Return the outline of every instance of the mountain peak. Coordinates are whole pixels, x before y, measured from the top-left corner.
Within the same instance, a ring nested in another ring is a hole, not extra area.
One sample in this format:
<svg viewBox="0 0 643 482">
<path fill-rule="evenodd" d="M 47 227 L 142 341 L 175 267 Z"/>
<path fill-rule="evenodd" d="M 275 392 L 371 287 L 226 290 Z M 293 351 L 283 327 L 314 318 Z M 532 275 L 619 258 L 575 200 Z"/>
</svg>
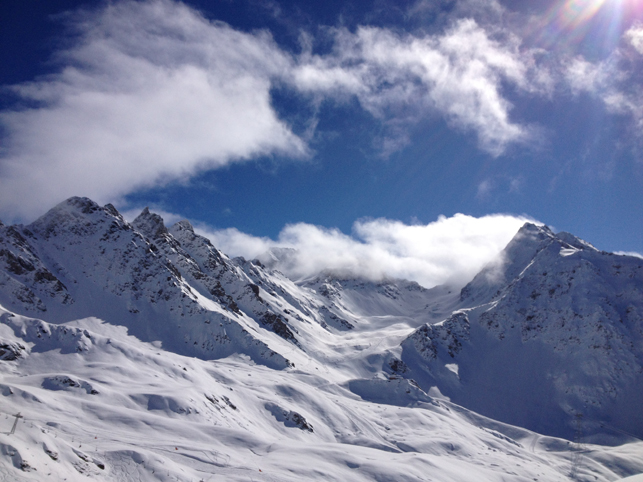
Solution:
<svg viewBox="0 0 643 482">
<path fill-rule="evenodd" d="M 90 199 L 86 197 L 81 197 L 75 196 L 69 198 L 58 205 L 57 207 L 64 206 L 77 209 L 85 214 L 89 214 L 94 212 L 100 209 L 100 207 L 97 203 Z"/>
<path fill-rule="evenodd" d="M 538 225 L 530 222 L 526 222 L 518 231 L 512 240 L 509 244 L 513 243 L 515 241 L 520 241 L 524 243 L 524 239 L 527 238 L 531 240 L 535 240 L 539 241 L 548 240 L 555 238 L 555 234 L 553 232 L 548 226 L 544 225 Z"/>
<path fill-rule="evenodd" d="M 554 234 L 548 226 L 544 225 L 539 226 L 528 222 L 523 225 L 507 248 L 508 250 L 514 241 L 518 244 L 524 247 L 526 243 L 530 244 L 540 245 L 544 240 L 547 245 L 549 241 L 555 241 L 580 250 L 588 249 L 592 251 L 598 251 L 593 245 L 567 232 L 561 232 Z"/>
<path fill-rule="evenodd" d="M 179 232 L 186 231 L 193 234 L 195 233 L 194 228 L 191 223 L 187 220 L 181 220 L 174 224 L 171 228 L 173 232 Z"/>
<path fill-rule="evenodd" d="M 499 289 L 519 277 L 524 270 L 531 265 L 542 252 L 552 259 L 556 259 L 561 251 L 569 254 L 578 251 L 586 251 L 599 252 L 596 248 L 589 243 L 564 231 L 555 235 L 549 227 L 528 222 L 523 225 L 514 237 L 500 254 L 497 260 L 487 266 L 466 286 L 461 291 L 461 300 L 467 299 L 469 303 L 480 303 L 484 300 L 490 300 L 499 293 Z"/>
<path fill-rule="evenodd" d="M 135 229 L 150 238 L 157 238 L 168 234 L 168 231 L 161 216 L 155 213 L 150 212 L 149 208 L 145 207 L 141 213 L 132 223 Z"/>
<path fill-rule="evenodd" d="M 488 300 L 495 296 L 500 288 L 518 276 L 522 271 L 534 258 L 538 253 L 556 239 L 554 233 L 546 226 L 527 222 L 520 229 L 496 259 L 485 267 L 473 280 L 461 290 L 461 300 L 467 299 L 471 303 L 480 303 L 484 300 Z"/>
<path fill-rule="evenodd" d="M 508 244 L 503 251 L 506 266 L 512 271 L 506 273 L 508 279 L 513 279 L 534 257 L 537 253 L 550 243 L 555 240 L 555 235 L 546 225 L 539 226 L 532 223 L 525 223 L 520 229 L 514 237 Z"/>
<path fill-rule="evenodd" d="M 56 217 L 66 217 L 81 218 L 99 211 L 116 211 L 117 215 L 118 213 L 112 205 L 108 208 L 102 208 L 99 204 L 88 198 L 75 196 L 67 199 L 58 204 L 41 216 L 38 220 Z"/>
<path fill-rule="evenodd" d="M 106 221 L 108 217 L 112 219 L 116 218 L 120 222 L 124 222 L 119 212 L 110 204 L 104 207 L 102 207 L 90 199 L 85 197 L 71 197 L 57 205 L 35 221 L 29 225 L 29 229 L 46 237 L 69 230 L 73 230 L 78 233 L 87 231 L 91 231 L 90 226 L 100 221 Z"/>
<path fill-rule="evenodd" d="M 115 216 L 120 216 L 120 214 L 116 208 L 110 203 L 109 203 L 104 206 L 105 211 Z"/>
<path fill-rule="evenodd" d="M 525 222 L 521 227 L 518 232 L 519 233 L 524 231 L 527 232 L 540 232 L 543 228 L 550 229 L 546 226 L 540 226 L 534 223 L 530 222 Z"/>
</svg>

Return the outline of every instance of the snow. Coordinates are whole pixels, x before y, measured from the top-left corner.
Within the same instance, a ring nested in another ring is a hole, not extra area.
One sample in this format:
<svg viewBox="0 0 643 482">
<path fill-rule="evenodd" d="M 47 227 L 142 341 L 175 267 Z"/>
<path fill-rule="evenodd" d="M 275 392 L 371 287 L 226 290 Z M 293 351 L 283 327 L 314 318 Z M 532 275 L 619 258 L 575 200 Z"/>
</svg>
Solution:
<svg viewBox="0 0 643 482">
<path fill-rule="evenodd" d="M 513 473 L 517 480 L 566 480 L 571 447 L 569 442 L 540 435 L 477 416 L 455 405 L 433 399 L 404 379 L 359 381 L 342 386 L 328 375 L 296 370 L 286 373 L 254 364 L 246 357 L 235 356 L 213 362 L 164 352 L 129 335 L 124 330 L 97 319 L 85 319 L 65 324 L 71 340 L 79 336 L 71 334 L 87 331 L 92 342 L 88 350 L 63 353 L 59 349 L 39 350 L 40 339 L 29 343 L 31 353 L 12 363 L 3 378 L 2 417 L 7 427 L 18 410 L 23 416 L 14 435 L 0 435 L 0 442 L 13 456 L 6 455 L 0 473 L 15 480 L 40 480 L 49 473 L 55 480 L 200 480 L 398 480 L 504 480 Z M 589 446 L 584 465 L 587 473 L 609 481 L 642 463 L 621 447 Z M 82 387 L 64 384 L 52 388 L 44 380 L 63 377 L 90 383 L 98 393 L 92 394 Z M 304 418 L 311 430 L 300 428 L 293 420 L 294 412 Z M 16 314 L 14 326 L 34 322 Z M 593 460 L 600 455 L 611 462 L 602 464 Z M 15 468 L 27 463 L 31 471 Z M 8 386 L 14 394 L 4 392 Z"/>
<path fill-rule="evenodd" d="M 458 365 L 454 363 L 449 363 L 451 364 L 445 364 L 445 368 L 449 370 L 459 377 L 459 367 Z"/>
<path fill-rule="evenodd" d="M 560 256 L 566 257 L 569 256 L 576 254 L 580 250 L 573 248 L 561 248 L 560 252 Z"/>
<path fill-rule="evenodd" d="M 619 479 L 619 482 L 643 482 L 643 474 L 638 474 L 640 475 L 636 475 L 628 477 L 621 479 Z"/>
<path fill-rule="evenodd" d="M 642 286 L 639 258 L 612 257 L 569 235 L 559 236 L 542 227 L 527 224 L 505 251 L 503 265 L 490 267 L 460 292 L 442 286 L 429 290 L 403 280 L 368 281 L 336 278 L 325 274 L 298 284 L 256 261 L 228 258 L 184 221 L 166 229 L 161 218 L 146 210 L 130 225 L 110 206 L 101 207 L 86 199 L 72 197 L 29 226 L 0 227 L 0 462 L 0 480 L 159 480 L 202 481 L 269 480 L 443 481 L 566 480 L 573 468 L 583 480 L 613 480 L 643 472 L 643 443 L 625 432 L 641 437 L 637 416 L 640 397 Z M 571 442 L 573 415 L 581 403 L 595 403 L 585 414 L 583 447 Z M 532 415 L 539 410 L 550 418 L 548 426 Z M 14 434 L 9 435 L 17 413 L 21 414 Z M 557 285 L 570 281 L 568 293 Z M 561 256 L 561 251 L 574 249 L 574 255 Z"/>
</svg>

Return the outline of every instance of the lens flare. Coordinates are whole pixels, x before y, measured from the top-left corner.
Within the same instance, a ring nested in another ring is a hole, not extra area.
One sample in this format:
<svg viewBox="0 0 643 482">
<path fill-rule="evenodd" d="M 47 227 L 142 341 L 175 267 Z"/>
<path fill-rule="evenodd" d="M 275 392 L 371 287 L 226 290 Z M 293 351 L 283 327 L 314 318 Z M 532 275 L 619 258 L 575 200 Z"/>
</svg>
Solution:
<svg viewBox="0 0 643 482">
<path fill-rule="evenodd" d="M 558 10 L 557 20 L 562 28 L 574 28 L 586 22 L 595 16 L 595 15 L 601 8 L 605 4 L 605 0 L 567 0 Z"/>
<path fill-rule="evenodd" d="M 545 14 L 529 25 L 525 32 L 525 37 L 535 44 L 547 49 L 551 49 L 554 45 L 559 49 L 575 50 L 581 44 L 593 51 L 600 52 L 611 50 L 617 45 L 622 34 L 624 26 L 632 22 L 643 9 L 643 0 L 561 0 L 553 2 Z"/>
</svg>

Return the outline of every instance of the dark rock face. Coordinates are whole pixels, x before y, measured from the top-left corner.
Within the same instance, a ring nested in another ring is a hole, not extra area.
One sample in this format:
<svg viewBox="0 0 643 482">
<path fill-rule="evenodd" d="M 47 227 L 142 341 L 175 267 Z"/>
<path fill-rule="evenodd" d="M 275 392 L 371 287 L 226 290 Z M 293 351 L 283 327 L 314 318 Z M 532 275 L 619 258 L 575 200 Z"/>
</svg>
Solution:
<svg viewBox="0 0 643 482">
<path fill-rule="evenodd" d="M 463 343 L 468 342 L 470 337 L 470 325 L 467 314 L 460 312 L 453 315 L 443 322 L 432 325 L 424 325 L 413 333 L 405 342 L 405 346 L 412 345 L 419 355 L 427 361 L 433 361 L 438 357 L 438 348 L 445 352 L 453 359 L 462 349 Z"/>
<path fill-rule="evenodd" d="M 268 402 L 270 403 L 266 403 L 265 408 L 279 421 L 283 423 L 286 427 L 299 429 L 306 432 L 313 433 L 314 431 L 312 424 L 309 423 L 304 416 L 297 412 L 292 410 L 286 410 L 274 403 Z"/>
<path fill-rule="evenodd" d="M 261 318 L 261 322 L 268 327 L 283 339 L 296 342 L 296 338 L 291 330 L 281 317 L 281 316 L 270 312 L 266 312 Z"/>
<path fill-rule="evenodd" d="M 35 249 L 31 246 L 30 241 L 33 234 L 30 230 L 19 227 L 1 225 L 0 230 L 0 297 L 5 303 L 9 300 L 17 300 L 28 312 L 46 312 L 48 300 L 68 305 L 74 302 L 65 285 L 49 270 L 39 258 Z M 2 294 L 8 297 L 3 299 Z"/>
<path fill-rule="evenodd" d="M 0 360 L 7 361 L 13 361 L 23 357 L 26 351 L 26 347 L 22 344 L 13 342 L 9 343 L 5 342 L 0 342 Z"/>
<path fill-rule="evenodd" d="M 291 421 L 296 427 L 302 430 L 312 433 L 314 432 L 312 424 L 311 426 L 304 417 L 298 413 L 293 411 L 289 411 L 286 415 L 287 420 Z"/>
<path fill-rule="evenodd" d="M 341 318 L 324 306 L 320 307 L 320 312 L 324 317 L 325 323 L 339 330 L 345 331 L 354 329 L 354 325 L 345 319 Z"/>
</svg>

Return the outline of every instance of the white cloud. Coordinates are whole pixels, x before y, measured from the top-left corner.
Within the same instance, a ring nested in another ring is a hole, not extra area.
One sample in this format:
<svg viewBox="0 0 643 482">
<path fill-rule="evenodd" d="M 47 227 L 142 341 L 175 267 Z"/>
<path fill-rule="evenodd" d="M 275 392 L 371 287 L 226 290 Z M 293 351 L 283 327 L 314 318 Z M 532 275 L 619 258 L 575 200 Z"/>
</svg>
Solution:
<svg viewBox="0 0 643 482">
<path fill-rule="evenodd" d="M 94 13 L 78 14 L 73 25 L 80 31 L 79 41 L 57 56 L 64 68 L 57 74 L 14 87 L 16 93 L 39 106 L 0 114 L 0 121 L 8 131 L 0 173 L 0 205 L 5 213 L 21 216 L 31 216 L 70 195 L 87 195 L 100 202 L 113 201 L 135 189 L 163 184 L 167 180 L 184 179 L 201 170 L 276 152 L 292 156 L 306 155 L 306 145 L 278 118 L 271 105 L 270 91 L 272 79 L 282 75 L 291 63 L 266 33 L 246 34 L 219 23 L 212 23 L 185 5 L 168 0 L 154 0 L 146 2 L 125 1 L 114 3 Z"/>
<path fill-rule="evenodd" d="M 218 230 L 213 230 L 208 226 L 201 224 L 194 224 L 195 231 L 200 234 L 209 238 L 216 247 L 231 257 L 242 256 L 249 259 L 253 259 L 263 254 L 270 249 L 278 246 L 278 243 L 266 237 L 257 237 L 242 232 L 235 228 L 230 228 Z"/>
<path fill-rule="evenodd" d="M 294 279 L 304 279 L 323 271 L 328 271 L 340 276 L 357 276 L 375 280 L 386 278 L 402 278 L 416 281 L 428 288 L 445 282 L 461 287 L 488 263 L 492 262 L 528 218 L 505 215 L 490 215 L 479 218 L 461 214 L 448 218 L 441 216 L 437 221 L 424 225 L 408 225 L 398 221 L 380 219 L 359 221 L 354 224 L 352 236 L 347 235 L 337 230 L 301 223 L 286 226 L 275 240 L 250 236 L 235 229 L 212 230 L 202 226 L 197 230 L 210 238 L 215 246 L 231 256 L 243 256 L 249 259 L 258 257 L 265 261 L 270 258 L 264 254 L 271 248 L 292 248 L 286 254 L 282 253 L 275 267 Z"/>
<path fill-rule="evenodd" d="M 595 62 L 590 62 L 580 56 L 570 61 L 564 72 L 564 77 L 574 94 L 585 92 L 593 95 L 602 101 L 610 113 L 629 116 L 632 121 L 634 136 L 640 138 L 643 126 L 643 92 L 637 79 L 643 66 L 643 58 L 638 54 L 643 54 L 643 25 L 635 24 L 622 35 L 625 44 L 616 49 L 605 59 Z M 631 50 L 633 46 L 635 53 Z"/>
<path fill-rule="evenodd" d="M 500 155 L 509 144 L 529 141 L 534 135 L 533 129 L 510 120 L 511 103 L 502 95 L 506 85 L 523 92 L 540 92 L 547 87 L 541 82 L 542 73 L 533 67 L 532 52 L 521 49 L 518 37 L 493 35 L 471 19 L 460 19 L 440 35 L 400 35 L 384 28 L 360 27 L 354 33 L 336 28 L 332 53 L 320 57 L 309 50 L 297 57 L 281 49 L 266 32 L 244 33 L 218 22 L 209 21 L 192 8 L 173 0 L 121 0 L 70 16 L 70 23 L 79 35 L 54 57 L 61 69 L 57 73 L 12 87 L 29 107 L 0 113 L 0 121 L 5 133 L 0 161 L 0 214 L 7 220 L 28 219 L 70 195 L 89 196 L 97 201 L 119 203 L 126 194 L 172 181 L 184 181 L 204 170 L 272 154 L 296 157 L 309 155 L 306 143 L 316 126 L 316 115 L 301 138 L 279 118 L 271 104 L 271 89 L 276 85 L 312 94 L 314 106 L 324 98 L 342 99 L 353 96 L 388 128 L 379 141 L 384 154 L 401 149 L 409 140 L 409 126 L 428 115 L 442 114 L 452 126 L 477 134 L 481 148 Z"/>
<path fill-rule="evenodd" d="M 636 51 L 643 55 L 643 24 L 639 22 L 635 24 L 626 31 L 624 38 L 634 47 Z"/>
<path fill-rule="evenodd" d="M 567 81 L 571 88 L 573 93 L 576 94 L 583 92 L 594 93 L 603 87 L 608 77 L 608 72 L 603 63 L 592 63 L 587 61 L 581 57 L 576 57 L 568 65 L 564 73 Z"/>
<path fill-rule="evenodd" d="M 398 117 L 402 111 L 413 120 L 429 111 L 437 111 L 444 115 L 452 125 L 477 133 L 481 147 L 494 154 L 501 154 L 508 144 L 531 140 L 533 133 L 528 127 L 512 122 L 508 116 L 512 106 L 502 95 L 502 85 L 504 81 L 524 91 L 534 91 L 545 88 L 529 68 L 530 52 L 520 51 L 519 42 L 516 38 L 505 39 L 504 44 L 491 38 L 483 28 L 469 18 L 457 22 L 442 35 L 402 36 L 382 28 L 360 27 L 354 34 L 342 28 L 336 31 L 334 53 L 323 57 L 306 54 L 293 73 L 293 81 L 302 91 L 319 92 L 338 96 L 355 94 L 364 108 L 376 116 L 385 119 L 394 111 Z"/>
</svg>

